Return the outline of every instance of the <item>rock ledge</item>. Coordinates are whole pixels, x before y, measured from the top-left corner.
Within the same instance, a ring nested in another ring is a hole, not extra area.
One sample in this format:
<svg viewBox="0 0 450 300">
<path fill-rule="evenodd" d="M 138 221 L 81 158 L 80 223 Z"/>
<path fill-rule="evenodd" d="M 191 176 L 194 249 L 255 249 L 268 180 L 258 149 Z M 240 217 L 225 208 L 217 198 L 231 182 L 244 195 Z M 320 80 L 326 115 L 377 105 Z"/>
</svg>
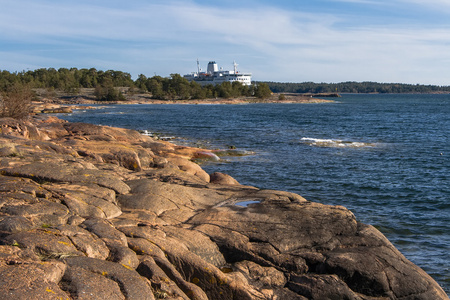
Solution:
<svg viewBox="0 0 450 300">
<path fill-rule="evenodd" d="M 156 140 L 132 130 L 78 123 L 68 123 L 51 116 L 36 116 L 28 120 L 0 119 L 0 293 L 6 299 L 282 299 L 448 299 L 447 295 L 429 275 L 408 260 L 375 228 L 358 222 L 350 211 L 340 206 L 331 206 L 310 202 L 298 195 L 286 192 L 260 189 L 241 185 L 229 175 L 218 173 L 208 174 L 192 161 L 208 150 L 183 147 Z M 235 203 L 248 203 L 244 207 Z"/>
</svg>

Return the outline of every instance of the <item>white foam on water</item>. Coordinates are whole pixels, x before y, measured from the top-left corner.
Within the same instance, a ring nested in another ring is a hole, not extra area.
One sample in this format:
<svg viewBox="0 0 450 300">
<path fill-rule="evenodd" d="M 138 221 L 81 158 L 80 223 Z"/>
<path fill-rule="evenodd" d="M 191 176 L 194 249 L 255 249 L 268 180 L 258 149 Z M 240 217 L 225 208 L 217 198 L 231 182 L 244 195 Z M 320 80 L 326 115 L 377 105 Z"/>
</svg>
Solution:
<svg viewBox="0 0 450 300">
<path fill-rule="evenodd" d="M 352 141 L 348 141 L 336 139 L 322 139 L 314 138 L 305 137 L 301 138 L 302 142 L 307 144 L 311 146 L 321 147 L 340 148 L 359 148 L 374 147 L 377 145 L 374 143 L 369 143 Z"/>
</svg>

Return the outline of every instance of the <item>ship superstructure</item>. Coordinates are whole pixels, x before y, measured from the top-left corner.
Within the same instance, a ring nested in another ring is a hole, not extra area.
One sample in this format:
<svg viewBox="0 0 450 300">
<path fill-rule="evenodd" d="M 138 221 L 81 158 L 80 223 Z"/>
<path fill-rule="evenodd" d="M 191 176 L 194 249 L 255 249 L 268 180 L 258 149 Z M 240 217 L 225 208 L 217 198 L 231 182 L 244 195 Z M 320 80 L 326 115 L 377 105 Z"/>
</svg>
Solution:
<svg viewBox="0 0 450 300">
<path fill-rule="evenodd" d="M 215 85 L 220 84 L 224 82 L 234 82 L 236 81 L 241 83 L 244 85 L 251 85 L 251 73 L 242 73 L 237 70 L 237 66 L 236 62 L 233 63 L 234 67 L 234 71 L 226 71 L 221 68 L 219 70 L 217 63 L 214 61 L 209 61 L 206 72 L 202 72 L 199 65 L 199 61 L 197 59 L 197 71 L 183 76 L 190 81 L 195 81 L 203 86 L 209 84 Z"/>
</svg>

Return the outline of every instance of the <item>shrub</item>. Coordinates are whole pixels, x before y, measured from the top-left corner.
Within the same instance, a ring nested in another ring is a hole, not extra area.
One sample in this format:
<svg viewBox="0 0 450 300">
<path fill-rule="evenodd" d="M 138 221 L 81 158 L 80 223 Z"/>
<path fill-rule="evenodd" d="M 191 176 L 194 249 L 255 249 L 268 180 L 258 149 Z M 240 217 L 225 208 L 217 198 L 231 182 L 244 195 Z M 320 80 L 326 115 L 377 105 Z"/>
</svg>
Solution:
<svg viewBox="0 0 450 300">
<path fill-rule="evenodd" d="M 0 100 L 0 117 L 9 117 L 19 119 L 27 117 L 31 111 L 31 102 L 34 96 L 34 93 L 29 86 L 19 83 L 15 83 L 5 88 L 7 89 L 1 93 Z"/>
<path fill-rule="evenodd" d="M 255 91 L 255 95 L 257 98 L 264 99 L 268 98 L 271 96 L 272 92 L 269 87 L 266 83 L 260 83 L 256 86 Z"/>
<path fill-rule="evenodd" d="M 126 100 L 123 94 L 117 89 L 112 84 L 109 84 L 97 85 L 94 93 L 98 101 L 122 101 Z"/>
</svg>

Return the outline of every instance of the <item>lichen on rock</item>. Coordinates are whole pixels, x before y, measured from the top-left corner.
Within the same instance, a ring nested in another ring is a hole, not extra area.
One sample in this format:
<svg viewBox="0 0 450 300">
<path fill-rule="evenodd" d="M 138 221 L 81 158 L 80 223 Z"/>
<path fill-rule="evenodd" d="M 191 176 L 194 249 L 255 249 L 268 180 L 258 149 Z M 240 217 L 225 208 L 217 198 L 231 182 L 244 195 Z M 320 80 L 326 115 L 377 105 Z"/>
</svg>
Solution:
<svg viewBox="0 0 450 300">
<path fill-rule="evenodd" d="M 0 154 L 0 294 L 9 299 L 236 299 L 371 299 L 448 299 L 447 295 L 429 275 L 408 260 L 374 227 L 358 222 L 352 212 L 343 207 L 313 203 L 296 194 L 241 185 L 229 175 L 220 173 L 208 174 L 192 160 L 210 156 L 208 150 L 178 146 L 144 136 L 133 130 L 61 121 L 54 117 L 38 115 L 27 120 L 1 119 Z"/>
</svg>

